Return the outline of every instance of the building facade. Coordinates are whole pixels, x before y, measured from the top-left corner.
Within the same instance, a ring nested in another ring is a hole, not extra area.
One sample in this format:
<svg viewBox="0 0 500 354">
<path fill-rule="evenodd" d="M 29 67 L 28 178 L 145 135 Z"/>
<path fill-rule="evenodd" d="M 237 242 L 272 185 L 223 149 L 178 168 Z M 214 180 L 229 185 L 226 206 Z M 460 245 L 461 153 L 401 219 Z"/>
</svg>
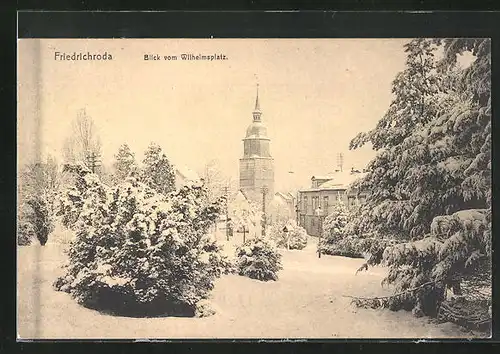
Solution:
<svg viewBox="0 0 500 354">
<path fill-rule="evenodd" d="M 274 195 L 274 161 L 270 152 L 270 139 L 267 134 L 267 128 L 262 122 L 261 118 L 262 114 L 260 107 L 258 92 L 258 87 L 252 123 L 248 126 L 245 137 L 243 140 L 243 156 L 240 160 L 239 173 L 239 187 L 245 194 L 251 202 L 262 206 L 264 200 L 267 208 Z"/>
<path fill-rule="evenodd" d="M 357 172 L 351 171 L 349 172 L 337 172 L 324 176 L 313 176 L 311 179 L 311 187 L 306 189 L 299 190 L 298 203 L 299 225 L 305 228 L 308 234 L 312 236 L 319 236 L 321 229 L 321 223 L 324 218 L 332 212 L 335 205 L 341 202 L 350 207 L 363 203 L 366 197 L 365 193 L 363 193 L 348 187 L 356 180 L 365 174 Z"/>
</svg>

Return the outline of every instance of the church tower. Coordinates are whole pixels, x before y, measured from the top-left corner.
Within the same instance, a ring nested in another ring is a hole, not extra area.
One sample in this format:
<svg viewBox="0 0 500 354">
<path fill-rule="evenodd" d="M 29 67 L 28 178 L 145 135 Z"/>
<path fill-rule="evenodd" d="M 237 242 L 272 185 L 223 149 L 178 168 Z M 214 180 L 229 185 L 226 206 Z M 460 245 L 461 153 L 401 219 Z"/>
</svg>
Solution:
<svg viewBox="0 0 500 354">
<path fill-rule="evenodd" d="M 246 135 L 243 141 L 244 150 L 243 156 L 240 160 L 240 169 L 239 184 L 240 188 L 249 200 L 261 206 L 265 195 L 266 207 L 266 211 L 274 195 L 274 162 L 270 152 L 270 140 L 267 134 L 267 129 L 261 120 L 262 113 L 260 109 L 258 86 L 257 84 L 257 92 L 255 106 L 253 113 L 253 120 L 246 130 Z"/>
</svg>

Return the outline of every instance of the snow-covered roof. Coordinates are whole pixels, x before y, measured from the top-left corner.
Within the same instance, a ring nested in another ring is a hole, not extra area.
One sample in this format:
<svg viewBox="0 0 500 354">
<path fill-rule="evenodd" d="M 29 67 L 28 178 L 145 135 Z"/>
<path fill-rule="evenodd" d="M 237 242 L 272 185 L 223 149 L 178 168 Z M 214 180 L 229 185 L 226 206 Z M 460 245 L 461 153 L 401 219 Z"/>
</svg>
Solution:
<svg viewBox="0 0 500 354">
<path fill-rule="evenodd" d="M 270 204 L 271 206 L 274 205 L 281 205 L 285 206 L 287 203 L 281 198 L 275 195 L 272 200 Z"/>
<path fill-rule="evenodd" d="M 248 201 L 249 199 L 245 192 L 244 191 L 240 189 L 237 194 L 236 197 L 236 199 L 243 199 Z"/>
<path fill-rule="evenodd" d="M 315 188 L 305 188 L 300 191 L 308 191 L 331 190 L 346 190 L 353 182 L 366 175 L 366 173 L 351 173 L 351 171 L 344 171 L 342 172 L 336 172 L 330 175 L 329 174 L 329 178 L 320 178 L 314 175 L 312 179 L 330 179 L 322 184 Z"/>
<path fill-rule="evenodd" d="M 275 199 L 276 197 L 289 201 L 294 199 L 294 197 L 289 193 L 276 192 L 275 195 Z"/>
<path fill-rule="evenodd" d="M 335 176 L 333 175 L 316 175 L 311 177 L 312 180 L 329 180 L 335 178 Z"/>
<path fill-rule="evenodd" d="M 229 203 L 231 204 L 233 208 L 238 208 L 249 209 L 250 207 L 250 203 L 247 197 L 243 191 L 241 190 L 239 190 L 236 195 L 235 198 Z"/>
<path fill-rule="evenodd" d="M 185 180 L 196 181 L 200 180 L 200 178 L 198 174 L 192 170 L 184 166 L 180 166 L 176 165 L 177 166 L 174 166 L 176 174 L 178 175 Z"/>
<path fill-rule="evenodd" d="M 324 189 L 346 188 L 355 181 L 364 176 L 364 173 L 353 173 L 349 172 L 338 172 L 334 177 L 334 178 L 320 185 L 319 188 Z"/>
</svg>

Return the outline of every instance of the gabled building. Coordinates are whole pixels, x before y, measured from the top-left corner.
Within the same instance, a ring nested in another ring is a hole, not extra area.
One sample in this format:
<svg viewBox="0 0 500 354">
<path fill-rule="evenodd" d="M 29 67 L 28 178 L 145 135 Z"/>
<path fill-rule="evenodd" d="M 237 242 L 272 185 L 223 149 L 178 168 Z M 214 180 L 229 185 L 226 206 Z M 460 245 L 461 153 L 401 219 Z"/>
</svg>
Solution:
<svg viewBox="0 0 500 354">
<path fill-rule="evenodd" d="M 172 166 L 174 167 L 175 175 L 175 185 L 177 190 L 178 190 L 183 186 L 189 183 L 192 183 L 199 182 L 201 179 L 197 173 L 190 169 L 186 167 L 182 166 Z"/>
<path fill-rule="evenodd" d="M 305 228 L 308 234 L 314 236 L 319 236 L 321 228 L 321 219 L 328 215 L 333 211 L 333 207 L 340 202 L 343 202 L 346 206 L 351 207 L 364 202 L 366 194 L 349 187 L 352 183 L 366 174 L 355 170 L 345 172 L 339 171 L 325 175 L 316 175 L 311 177 L 311 187 L 299 190 L 298 210 L 299 218 L 299 225 Z"/>
</svg>

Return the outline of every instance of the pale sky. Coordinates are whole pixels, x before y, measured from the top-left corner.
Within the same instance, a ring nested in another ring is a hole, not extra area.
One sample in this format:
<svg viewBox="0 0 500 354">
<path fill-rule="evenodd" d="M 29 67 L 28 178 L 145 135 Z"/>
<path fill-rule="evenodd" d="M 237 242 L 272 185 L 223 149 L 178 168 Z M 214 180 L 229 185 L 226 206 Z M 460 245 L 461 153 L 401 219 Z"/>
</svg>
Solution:
<svg viewBox="0 0 500 354">
<path fill-rule="evenodd" d="M 368 147 L 350 153 L 348 143 L 358 132 L 370 130 L 384 114 L 392 99 L 391 84 L 397 73 L 404 69 L 405 55 L 403 49 L 406 39 L 114 39 L 89 39 L 39 40 L 21 39 L 19 43 L 18 76 L 18 143 L 20 159 L 30 159 L 39 154 L 51 154 L 61 159 L 63 141 L 69 134 L 71 122 L 82 107 L 95 120 L 101 138 L 104 164 L 110 164 L 120 145 L 126 141 L 140 161 L 148 144 L 153 141 L 160 145 L 172 162 L 199 171 L 210 159 L 218 159 L 223 173 L 237 180 L 239 159 L 243 154 L 242 138 L 251 121 L 258 81 L 262 117 L 271 139 L 271 153 L 275 160 L 275 191 L 308 186 L 312 175 L 325 174 L 336 168 L 336 153 L 344 153 L 344 169 L 363 168 L 375 154 Z M 226 54 L 228 61 L 144 61 L 143 54 L 178 55 L 182 53 L 205 54 Z M 54 61 L 55 51 L 71 54 L 75 52 L 108 53 L 114 57 L 112 61 Z M 40 41 L 40 55 L 36 54 L 35 41 Z M 38 111 L 35 98 L 37 86 L 39 93 Z"/>
</svg>

